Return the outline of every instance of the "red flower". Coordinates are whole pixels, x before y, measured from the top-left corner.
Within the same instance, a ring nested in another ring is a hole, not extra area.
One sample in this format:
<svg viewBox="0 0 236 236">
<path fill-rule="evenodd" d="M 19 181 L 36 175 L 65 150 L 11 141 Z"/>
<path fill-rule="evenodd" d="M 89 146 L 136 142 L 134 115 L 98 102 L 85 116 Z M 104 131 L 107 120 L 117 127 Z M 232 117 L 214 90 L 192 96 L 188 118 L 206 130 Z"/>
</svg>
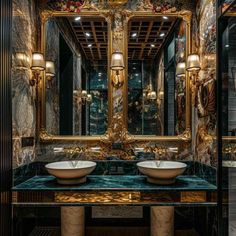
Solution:
<svg viewBox="0 0 236 236">
<path fill-rule="evenodd" d="M 76 6 L 79 7 L 82 5 L 80 2 L 76 2 Z"/>
<path fill-rule="evenodd" d="M 77 8 L 76 12 L 79 13 L 80 13 L 81 9 L 80 11 L 80 8 Z"/>
</svg>

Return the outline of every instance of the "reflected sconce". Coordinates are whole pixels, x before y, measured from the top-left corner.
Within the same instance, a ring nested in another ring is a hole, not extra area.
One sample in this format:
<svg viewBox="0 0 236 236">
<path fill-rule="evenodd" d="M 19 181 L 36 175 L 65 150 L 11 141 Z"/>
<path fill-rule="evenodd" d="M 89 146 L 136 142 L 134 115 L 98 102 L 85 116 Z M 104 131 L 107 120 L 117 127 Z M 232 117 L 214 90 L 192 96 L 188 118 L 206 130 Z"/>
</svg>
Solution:
<svg viewBox="0 0 236 236">
<path fill-rule="evenodd" d="M 78 104 L 82 103 L 80 104 L 85 105 L 87 103 L 91 104 L 92 102 L 92 95 L 90 94 L 85 90 L 79 91 L 81 90 L 74 90 L 73 94 L 75 99 L 78 103 Z"/>
<path fill-rule="evenodd" d="M 198 82 L 198 76 L 199 72 L 201 69 L 200 62 L 200 58 L 198 54 L 190 54 L 187 59 L 187 64 L 186 69 L 191 75 L 191 85 L 190 83 L 192 94 L 192 102 L 195 107 L 197 105 L 196 100 L 199 83 Z"/>
<path fill-rule="evenodd" d="M 158 97 L 161 101 L 164 97 L 164 91 L 160 90 L 158 94 Z"/>
<path fill-rule="evenodd" d="M 113 86 L 116 88 L 118 88 L 122 86 L 124 82 L 123 73 L 119 73 L 124 70 L 124 61 L 123 54 L 120 52 L 116 51 L 112 53 L 110 68 L 111 70 L 115 71 L 115 75 L 113 75 L 112 80 Z"/>
<path fill-rule="evenodd" d="M 156 90 L 155 92 L 152 88 L 152 85 L 151 84 L 147 86 L 147 89 L 144 89 L 143 94 L 144 99 L 146 99 L 148 101 L 153 101 L 157 99 L 157 97 Z"/>
<path fill-rule="evenodd" d="M 41 78 L 41 71 L 42 73 L 45 69 L 45 62 L 44 57 L 42 53 L 34 52 L 32 55 L 32 61 L 31 68 L 33 75 L 31 79 L 30 80 L 30 84 L 31 86 L 38 85 Z"/>
<path fill-rule="evenodd" d="M 185 78 L 186 68 L 186 63 L 184 62 L 179 62 L 176 67 L 176 77 L 179 78 L 183 78 L 181 79 Z"/>
<path fill-rule="evenodd" d="M 46 61 L 46 79 L 50 81 L 55 75 L 55 65 L 53 61 Z"/>
</svg>

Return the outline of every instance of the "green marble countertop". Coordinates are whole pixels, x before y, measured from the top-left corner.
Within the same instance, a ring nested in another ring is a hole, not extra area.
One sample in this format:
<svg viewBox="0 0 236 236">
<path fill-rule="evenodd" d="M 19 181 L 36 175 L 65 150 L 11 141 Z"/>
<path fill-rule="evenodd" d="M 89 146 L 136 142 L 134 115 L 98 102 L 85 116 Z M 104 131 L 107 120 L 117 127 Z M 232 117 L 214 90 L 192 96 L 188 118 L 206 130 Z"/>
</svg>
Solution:
<svg viewBox="0 0 236 236">
<path fill-rule="evenodd" d="M 79 185 L 75 185 L 69 186 L 59 185 L 56 181 L 55 177 L 45 175 L 47 176 L 35 176 L 20 184 L 13 187 L 11 191 L 77 191 L 81 192 L 90 191 L 132 191 L 149 192 L 172 191 L 216 191 L 217 187 L 203 179 L 193 175 L 187 175 L 177 176 L 175 184 L 171 185 L 157 185 L 151 184 L 146 181 L 146 177 L 141 175 L 91 175 L 87 177 L 87 182 L 83 184 Z"/>
</svg>

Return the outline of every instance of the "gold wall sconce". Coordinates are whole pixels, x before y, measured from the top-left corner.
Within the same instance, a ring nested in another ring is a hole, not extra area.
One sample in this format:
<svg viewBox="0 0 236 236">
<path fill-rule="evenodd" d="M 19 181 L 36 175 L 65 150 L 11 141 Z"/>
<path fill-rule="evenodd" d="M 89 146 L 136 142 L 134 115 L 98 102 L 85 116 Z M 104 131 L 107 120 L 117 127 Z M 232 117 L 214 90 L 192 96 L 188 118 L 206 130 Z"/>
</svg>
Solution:
<svg viewBox="0 0 236 236">
<path fill-rule="evenodd" d="M 41 78 L 41 73 L 45 70 L 46 66 L 43 54 L 42 53 L 34 52 L 32 55 L 32 61 L 31 68 L 33 75 L 30 80 L 30 84 L 31 86 L 38 85 Z"/>
<path fill-rule="evenodd" d="M 184 79 L 186 74 L 186 63 L 184 62 L 179 62 L 176 67 L 176 76 L 177 78 Z"/>
<path fill-rule="evenodd" d="M 75 102 L 76 100 L 78 104 L 80 104 L 85 105 L 86 103 L 91 104 L 92 102 L 92 95 L 90 94 L 85 90 L 74 90 L 73 94 L 75 99 Z"/>
<path fill-rule="evenodd" d="M 115 88 L 117 88 L 121 87 L 124 83 L 124 77 L 123 73 L 122 73 L 125 67 L 124 64 L 124 60 L 122 52 L 116 51 L 112 53 L 110 69 L 115 72 L 112 77 L 112 83 Z"/>
<path fill-rule="evenodd" d="M 196 100 L 199 84 L 198 78 L 199 72 L 201 69 L 200 63 L 200 59 L 198 54 L 190 54 L 187 59 L 187 63 L 186 70 L 191 74 L 190 81 L 191 85 L 190 83 L 192 94 L 192 102 L 195 107 L 197 103 Z"/>
</svg>

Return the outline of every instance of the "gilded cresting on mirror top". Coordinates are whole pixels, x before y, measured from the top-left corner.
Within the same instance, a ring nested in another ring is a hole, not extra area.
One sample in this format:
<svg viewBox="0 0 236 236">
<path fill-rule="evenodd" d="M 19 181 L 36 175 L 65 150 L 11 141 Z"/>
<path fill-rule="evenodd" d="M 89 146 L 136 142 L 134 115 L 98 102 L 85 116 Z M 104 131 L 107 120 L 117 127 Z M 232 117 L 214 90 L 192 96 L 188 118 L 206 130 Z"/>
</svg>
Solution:
<svg viewBox="0 0 236 236">
<path fill-rule="evenodd" d="M 190 94 L 190 85 L 188 72 L 186 75 L 186 119 L 185 130 L 181 135 L 175 136 L 134 135 L 129 134 L 127 130 L 127 87 L 128 69 L 126 65 L 123 74 L 125 82 L 123 86 L 117 89 L 113 87 L 111 81 L 112 71 L 108 69 L 108 129 L 105 135 L 97 136 L 72 136 L 54 135 L 48 134 L 45 128 L 46 127 L 45 88 L 45 77 L 42 79 L 40 87 L 40 97 L 41 99 L 38 105 L 38 109 L 41 110 L 38 120 L 39 120 L 37 129 L 39 130 L 40 141 L 44 142 L 63 141 L 76 141 L 93 142 L 100 141 L 103 143 L 112 143 L 116 142 L 125 143 L 131 143 L 137 141 L 191 141 L 191 128 L 190 113 L 191 109 Z M 122 52 L 127 65 L 128 58 L 127 57 L 127 26 L 130 18 L 136 16 L 142 17 L 143 16 L 173 16 L 182 18 L 186 23 L 186 55 L 191 54 L 191 12 L 186 10 L 181 10 L 179 11 L 174 7 L 166 11 L 156 11 L 156 8 L 148 1 L 137 1 L 134 11 L 124 7 L 124 1 L 116 1 L 106 2 L 100 1 L 96 3 L 86 1 L 81 7 L 79 13 L 73 12 L 49 10 L 43 10 L 41 13 L 41 51 L 45 53 L 45 26 L 46 22 L 50 17 L 61 16 L 99 16 L 103 17 L 107 20 L 108 26 L 108 68 L 110 68 L 110 63 L 111 53 L 117 49 Z M 120 94 L 120 109 L 118 112 L 115 102 L 116 94 Z"/>
</svg>

